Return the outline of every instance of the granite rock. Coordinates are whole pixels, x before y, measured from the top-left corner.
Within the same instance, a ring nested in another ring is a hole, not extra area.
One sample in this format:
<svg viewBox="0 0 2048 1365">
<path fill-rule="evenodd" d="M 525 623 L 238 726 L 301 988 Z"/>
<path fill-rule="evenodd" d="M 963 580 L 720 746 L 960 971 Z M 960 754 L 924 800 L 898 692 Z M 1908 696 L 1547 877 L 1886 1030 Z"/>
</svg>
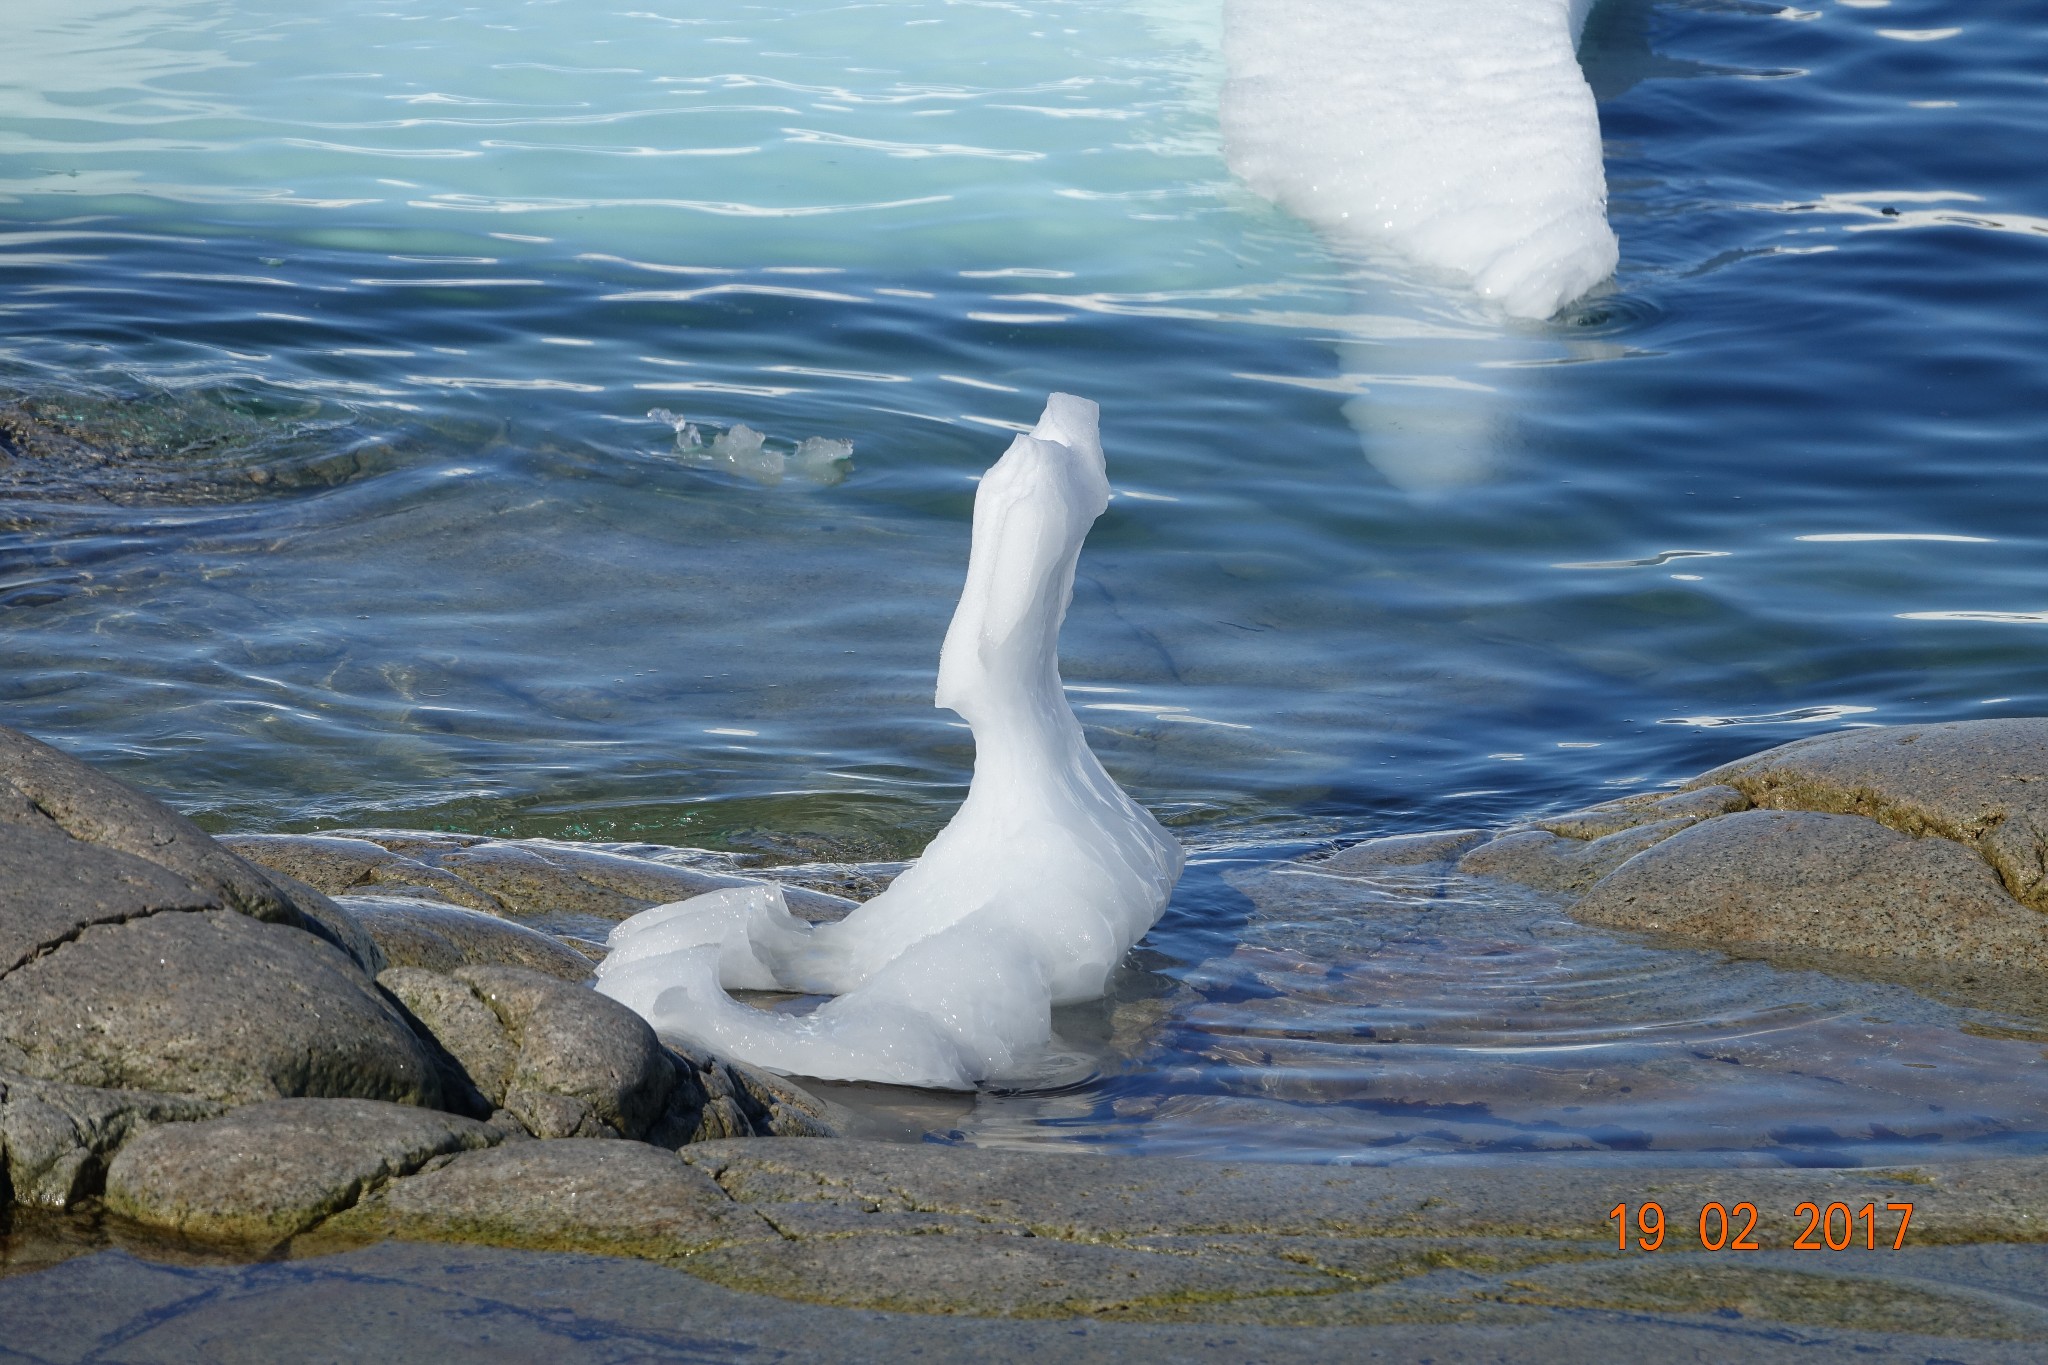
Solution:
<svg viewBox="0 0 2048 1365">
<path fill-rule="evenodd" d="M 107 1158 L 134 1133 L 153 1124 L 199 1120 L 218 1116 L 224 1106 L 194 1097 L 78 1086 L 0 1074 L 0 1188 L 0 1208 L 9 1201 L 30 1206 L 65 1208 L 101 1192 Z"/>
<path fill-rule="evenodd" d="M 1492 837 L 1488 830 L 1466 829 L 1380 837 L 1349 846 L 1311 864 L 1321 872 L 1346 875 L 1365 875 L 1388 870 L 1452 863 L 1476 846 L 1485 843 Z"/>
<path fill-rule="evenodd" d="M 1731 787 L 1712 783 L 1673 793 L 1644 793 L 1607 802 L 1564 815 L 1535 820 L 1535 827 L 1563 837 L 1580 840 L 1594 840 L 1626 830 L 1676 819 L 1701 820 L 1749 808 L 1751 802 L 1743 793 Z"/>
<path fill-rule="evenodd" d="M 505 1246 L 671 1258 L 734 1242 L 777 1240 L 777 1234 L 757 1215 L 736 1206 L 710 1176 L 668 1152 L 638 1142 L 570 1140 L 513 1144 L 463 1155 L 437 1168 L 388 1184 L 329 1225 L 333 1231 L 354 1236 L 387 1236 L 418 1240 L 472 1241 Z"/>
<path fill-rule="evenodd" d="M 378 894 L 436 901 L 522 919 L 561 918 L 618 921 L 646 908 L 733 886 L 756 883 L 757 879 L 548 840 L 502 840 L 418 831 L 366 830 L 317 835 L 244 835 L 225 840 L 247 858 L 304 880 L 329 895 Z M 839 919 L 853 907 L 846 899 L 793 884 L 784 890 L 793 913 L 815 921 Z"/>
<path fill-rule="evenodd" d="M 414 967 L 393 967 L 381 974 L 377 982 L 409 1011 L 416 1032 L 424 1031 L 443 1052 L 443 1095 L 461 1095 L 474 1090 L 478 1102 L 490 1111 L 502 1109 L 518 1060 L 518 1047 L 495 1013 L 468 984 L 441 973 Z"/>
<path fill-rule="evenodd" d="M 734 1062 L 723 1062 L 696 1052 L 678 1040 L 668 1039 L 664 1042 L 676 1071 L 677 1085 L 667 1114 L 645 1137 L 650 1143 L 676 1149 L 686 1144 L 744 1137 L 837 1137 L 828 1107 L 792 1083 Z"/>
<path fill-rule="evenodd" d="M 59 947 L 0 977 L 0 1069 L 74 1084 L 189 1094 L 231 1104 L 295 1095 L 350 1096 L 432 1105 L 440 1099 L 437 1075 L 419 1038 L 356 963 L 328 942 L 302 931 L 230 911 L 200 910 L 90 926 Z"/>
<path fill-rule="evenodd" d="M 144 1224 L 200 1238 L 275 1241 L 308 1228 L 388 1180 L 412 1174 L 433 1157 L 488 1147 L 503 1137 L 495 1128 L 450 1114 L 370 1100 L 286 1099 L 245 1107 L 218 1119 L 151 1128 L 129 1141 L 107 1169 L 105 1200 L 108 1211 Z"/>
<path fill-rule="evenodd" d="M 1709 771 L 1675 794 L 1632 796 L 1510 831 L 1464 855 L 1458 869 L 1575 897 L 1574 916 L 1609 927 L 1638 929 L 1921 984 L 1997 1006 L 2033 1012 L 2034 982 L 2048 959 L 2048 796 L 2048 718 L 1846 730 L 1794 742 Z"/>
<path fill-rule="evenodd" d="M 193 823 L 147 795 L 17 731 L 0 726 L 0 851 L 12 860 L 17 836 L 32 838 L 35 851 L 52 850 L 51 835 L 126 857 L 109 864 L 133 873 L 135 860 L 155 867 L 195 898 L 174 908 L 213 906 L 237 911 L 256 919 L 308 928 L 298 908 L 266 875 L 214 841 Z M 8 866 L 0 882 L 0 924 L 7 924 L 45 885 L 62 886 L 63 879 L 34 876 L 29 866 Z M 172 883 L 153 877 L 144 895 L 164 895 Z M 0 971 L 19 956 L 0 949 Z"/>
<path fill-rule="evenodd" d="M 1565 837 L 1542 828 L 1511 831 L 1470 851 L 1459 861 L 1458 870 L 1469 875 L 1496 877 L 1550 892 L 1581 892 L 1640 852 L 1694 824 L 1692 819 L 1680 817 L 1624 828 L 1588 841 Z"/>
<path fill-rule="evenodd" d="M 2048 969 L 2048 917 L 2015 901 L 1981 857 L 1960 843 L 1936 836 L 1915 838 L 1860 816 L 1754 809 L 1694 825 L 1630 860 L 1595 885 L 1573 910 L 1580 920 L 1616 928 L 1659 931 L 1722 944 L 1768 945 L 2038 971 Z"/>
<path fill-rule="evenodd" d="M 647 1022 L 622 1005 L 589 989 L 516 967 L 463 967 L 452 978 L 468 986 L 492 1010 L 519 1052 L 503 1096 L 503 1106 L 518 1115 L 535 1137 L 552 1138 L 644 1135 L 666 1113 L 676 1082 L 674 1066 Z"/>
<path fill-rule="evenodd" d="M 1974 848 L 1998 873 L 2015 898 L 2039 910 L 2048 910 L 2048 718 L 2017 718 L 1839 731 L 1782 746 L 1709 772 L 1698 782 L 1735 787 L 1758 806 L 1866 816 L 1905 834 L 1942 836 Z"/>
<path fill-rule="evenodd" d="M 126 1090 L 185 1093 L 225 1104 L 306 1092 L 432 1102 L 439 1093 L 422 1045 L 367 975 L 379 957 L 374 944 L 346 912 L 310 887 L 275 880 L 160 803 L 27 736 L 0 728 L 0 1069 L 46 1080 Z"/>
<path fill-rule="evenodd" d="M 287 925 L 323 937 L 354 957 L 368 942 L 344 912 L 309 887 L 286 887 L 224 848 L 186 819 L 161 803 L 24 734 L 0 726 L 0 975 L 55 947 L 88 925 L 118 923 L 166 911 L 229 909 L 261 921 Z"/>
<path fill-rule="evenodd" d="M 331 896 L 374 890 L 389 895 L 410 895 L 489 913 L 504 913 L 504 907 L 492 896 L 458 876 L 420 860 L 388 850 L 368 840 L 344 835 L 228 835 L 221 842 L 252 862 L 300 880 Z"/>
<path fill-rule="evenodd" d="M 365 929 L 387 966 L 421 968 L 446 974 L 467 965 L 498 965 L 522 967 L 574 983 L 588 982 L 594 969 L 591 959 L 552 937 L 515 922 L 449 904 L 393 897 L 346 895 L 338 902 Z"/>
</svg>

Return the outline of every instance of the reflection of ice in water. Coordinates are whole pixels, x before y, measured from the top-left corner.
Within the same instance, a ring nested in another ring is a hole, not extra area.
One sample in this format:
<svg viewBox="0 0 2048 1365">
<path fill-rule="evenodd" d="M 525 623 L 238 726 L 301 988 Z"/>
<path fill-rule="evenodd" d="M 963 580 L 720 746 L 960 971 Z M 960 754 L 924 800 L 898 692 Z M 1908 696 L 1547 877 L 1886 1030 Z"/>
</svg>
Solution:
<svg viewBox="0 0 2048 1365">
<path fill-rule="evenodd" d="M 1659 948 L 1577 925 L 1537 895 L 1415 871 L 1344 877 L 1294 863 L 1254 870 L 1240 862 L 1224 877 L 1256 906 L 1235 948 L 1191 963 L 1168 994 L 1122 1005 L 1121 1018 L 1145 1023 L 1140 1038 L 1112 1035 L 1106 1077 L 1083 1093 L 984 1099 L 966 1136 L 991 1145 L 1083 1139 L 1195 1154 L 1368 1161 L 1537 1151 L 1591 1158 L 1757 1163 L 1876 1165 L 1968 1150 L 2037 1150 L 2048 1144 L 2048 1032 L 1931 1001 L 1906 989 L 1728 959 L 1717 953 Z"/>
<path fill-rule="evenodd" d="M 1381 278 L 1360 277 L 1361 298 L 1430 294 L 1416 273 L 1450 286 L 1433 311 L 1467 312 L 1457 295 L 1469 291 L 1485 304 L 1480 314 L 1448 327 L 1413 326 L 1403 335 L 1350 336 L 1337 344 L 1343 407 L 1369 461 L 1395 486 L 1415 492 L 1454 488 L 1492 478 L 1508 431 L 1507 398 L 1493 381 L 1500 369 L 1556 348 L 1497 328 L 1497 318 L 1547 319 L 1610 276 L 1619 252 L 1606 218 L 1606 190 L 1595 102 L 1574 53 L 1591 0 L 1453 0 L 1422 7 L 1405 0 L 1224 0 L 1220 33 L 1187 24 L 1166 31 L 1218 43 L 1224 66 L 1219 117 L 1229 166 L 1247 185 L 1312 225 L 1343 258 Z"/>
<path fill-rule="evenodd" d="M 789 452 L 767 446 L 767 436 L 743 424 L 713 434 L 707 443 L 703 430 L 672 410 L 657 408 L 647 413 L 650 419 L 666 422 L 676 431 L 675 452 L 689 463 L 723 470 L 772 487 L 788 476 L 826 487 L 841 482 L 850 468 L 853 442 L 819 437 L 804 438 Z"/>
<path fill-rule="evenodd" d="M 941 651 L 935 703 L 968 721 L 977 743 L 974 774 L 966 801 L 917 862 L 841 922 L 814 927 L 792 917 L 775 887 L 738 888 L 650 909 L 615 928 L 597 986 L 662 1028 L 737 1060 L 810 1076 L 958 1088 L 1041 1064 L 1053 1006 L 1099 997 L 1115 964 L 1158 918 L 1182 865 L 1179 845 L 1110 779 L 1087 745 L 1059 678 L 1057 648 L 1083 539 L 1110 499 L 1094 403 L 1054 393 L 1033 432 L 1020 436 L 979 482 L 966 582 Z M 740 1004 L 724 992 L 737 989 L 802 991 L 836 996 L 803 1017 L 769 1013 Z"/>
</svg>

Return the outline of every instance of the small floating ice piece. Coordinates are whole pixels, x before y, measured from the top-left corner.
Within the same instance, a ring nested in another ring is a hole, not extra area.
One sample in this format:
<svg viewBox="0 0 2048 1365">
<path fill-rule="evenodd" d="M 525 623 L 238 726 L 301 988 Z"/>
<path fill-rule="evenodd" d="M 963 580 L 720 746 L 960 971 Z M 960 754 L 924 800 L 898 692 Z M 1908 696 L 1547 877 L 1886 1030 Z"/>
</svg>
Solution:
<svg viewBox="0 0 2048 1365">
<path fill-rule="evenodd" d="M 1220 114 L 1231 169 L 1257 191 L 1312 224 L 1339 248 L 1372 255 L 1395 252 L 1413 262 L 1468 278 L 1476 291 L 1511 317 L 1547 318 L 1610 275 L 1619 256 L 1608 220 L 1597 109 L 1575 54 L 1590 0 L 1226 0 L 1224 42 L 1227 75 Z"/>
<path fill-rule="evenodd" d="M 786 473 L 824 487 L 841 482 L 849 468 L 853 447 L 850 441 L 810 437 L 798 442 L 792 454 L 768 446 L 766 435 L 741 423 L 713 435 L 707 444 L 704 431 L 681 414 L 661 407 L 648 411 L 649 419 L 665 422 L 676 431 L 675 452 L 690 464 L 724 470 L 770 487 L 781 483 Z"/>
<path fill-rule="evenodd" d="M 776 887 L 736 888 L 645 911 L 615 928 L 597 986 L 666 1031 L 739 1061 L 810 1076 L 957 1089 L 1019 1072 L 1049 1040 L 1051 1007 L 1101 995 L 1111 969 L 1162 912 L 1183 863 L 1179 845 L 1108 777 L 1086 743 L 1058 676 L 1057 642 L 1084 537 L 1110 498 L 1094 403 L 1054 393 L 1035 429 L 1017 439 L 978 484 L 967 580 L 941 652 L 936 702 L 967 720 L 977 745 L 974 777 L 964 804 L 914 865 L 843 921 L 814 928 L 790 915 Z M 807 1016 L 771 1014 L 733 1000 L 732 989 L 785 989 L 835 996 Z"/>
</svg>

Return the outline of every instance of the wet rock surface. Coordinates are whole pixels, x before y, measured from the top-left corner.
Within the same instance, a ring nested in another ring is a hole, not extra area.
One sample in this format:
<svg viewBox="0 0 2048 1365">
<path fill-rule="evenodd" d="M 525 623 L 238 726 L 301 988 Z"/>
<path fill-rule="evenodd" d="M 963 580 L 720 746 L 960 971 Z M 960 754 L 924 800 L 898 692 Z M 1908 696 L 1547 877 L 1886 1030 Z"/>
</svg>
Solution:
<svg viewBox="0 0 2048 1365">
<path fill-rule="evenodd" d="M 483 1242 L 493 1245 L 591 1251 L 663 1259 L 687 1256 L 713 1246 L 736 1242 L 777 1240 L 767 1223 L 732 1202 L 710 1176 L 672 1154 L 644 1144 L 571 1139 L 517 1144 L 460 1157 L 425 1174 L 394 1182 L 333 1224 L 335 1234 Z"/>
<path fill-rule="evenodd" d="M 1876 1264 L 1864 1252 L 1754 1253 L 1738 1268 L 1701 1254 L 1653 1256 L 1634 1266 L 1602 1260 L 1519 1269 L 1485 1265 L 1440 1244 L 1413 1240 L 1404 1258 L 1416 1271 L 1388 1281 L 1375 1258 L 1340 1262 L 1358 1277 L 1348 1291 L 1319 1298 L 1272 1296 L 1275 1312 L 1349 1314 L 1341 1325 L 1257 1323 L 1258 1301 L 1245 1301 L 1245 1321 L 1118 1320 L 1117 1314 L 994 1317 L 851 1310 L 723 1288 L 671 1265 L 596 1256 L 391 1241 L 342 1254 L 253 1265 L 155 1261 L 109 1250 L 26 1271 L 43 1247 L 18 1240 L 21 1273 L 0 1280 L 0 1309 L 14 1346 L 36 1359 L 251 1363 L 304 1358 L 308 1343 L 344 1342 L 358 1359 L 418 1359 L 426 1345 L 448 1365 L 620 1361 L 896 1360 L 1263 1362 L 1364 1359 L 1394 1362 L 1610 1359 L 1788 1361 L 1825 1365 L 1882 1360 L 1965 1360 L 1986 1365 L 2034 1361 L 2039 1320 L 2029 1311 L 2048 1266 L 2048 1249 L 2027 1246 L 1910 1248 Z"/>
<path fill-rule="evenodd" d="M 359 1148 L 368 1186 L 355 1205 L 289 1242 L 281 1264 L 316 1279 L 329 1264 L 505 1265 L 480 1251 L 426 1259 L 389 1249 L 347 1252 L 369 1239 L 425 1240 L 638 1258 L 684 1271 L 656 1298 L 722 1304 L 721 1315 L 795 1312 L 829 1333 L 885 1311 L 899 1343 L 935 1318 L 1047 1320 L 1078 1336 L 1118 1323 L 1286 1329 L 1253 1355 L 1365 1340 L 1311 1335 L 1319 1329 L 1370 1329 L 1376 1346 L 1390 1327 L 1436 1325 L 1412 1339 L 1416 1356 L 1445 1353 L 1444 1330 L 1491 1326 L 1496 1356 L 1526 1360 L 1547 1325 L 1574 1324 L 1561 1343 L 1625 1325 L 1617 1340 L 1695 1341 L 1749 1360 L 1795 1340 L 1802 1360 L 1834 1343 L 1847 1359 L 1918 1349 L 1920 1357 L 2020 1360 L 2048 1327 L 2043 1216 L 2048 1161 L 1953 1163 L 1892 1171 L 1660 1170 L 1646 1183 L 1640 1171 L 1501 1166 L 1346 1168 L 1222 1164 L 857 1142 L 717 1141 L 672 1154 L 620 1141 L 506 1142 L 418 1158 L 438 1137 L 400 1144 L 380 1130 Z M 1805 1204 L 1880 1211 L 1880 1250 L 1852 1247 L 1797 1251 Z M 1712 1254 L 1694 1231 L 1702 1207 L 1741 1200 L 1757 1204 L 1756 1252 Z M 532 1262 L 535 1284 L 566 1275 L 586 1300 L 606 1283 L 645 1285 L 652 1267 L 598 1269 L 562 1255 Z M 1617 1247 L 1608 1209 L 1659 1200 L 1670 1230 L 1657 1251 Z M 353 1157 L 333 1160 L 279 1204 L 301 1209 L 339 1182 Z M 411 1302 L 415 1283 L 443 1291 L 449 1269 L 385 1280 L 388 1302 Z M 33 1288 L 0 1278 L 0 1308 L 32 1322 Z M 1913 1206 L 1903 1248 L 1890 1251 L 1906 1203 Z M 202 1153 L 204 1145 L 161 1138 L 160 1150 Z"/>
<path fill-rule="evenodd" d="M 364 929 L 388 966 L 422 968 L 447 974 L 465 966 L 503 965 L 530 969 L 570 982 L 585 982 L 592 976 L 595 948 L 588 955 L 553 937 L 508 920 L 447 904 L 391 897 L 343 895 L 338 901 Z"/>
<path fill-rule="evenodd" d="M 832 1111 L 795 1085 L 678 1046 L 581 982 L 588 959 L 563 943 L 646 905 L 733 881 L 728 873 L 567 846 L 392 831 L 235 841 L 266 872 L 146 798 L 9 732 L 0 774 L 0 859 L 23 874 L 0 884 L 0 1066 L 0 1168 L 16 1209 L 68 1209 L 74 1250 L 160 1235 L 265 1247 L 304 1267 L 412 1252 L 344 1249 L 388 1237 L 644 1259 L 685 1270 L 668 1292 L 808 1324 L 835 1348 L 852 1309 L 913 1331 L 952 1314 L 1089 1325 L 1017 1340 L 1034 1354 L 1119 1323 L 1149 1324 L 1129 1342 L 1196 1350 L 1171 1332 L 1220 1325 L 1278 1358 L 1314 1341 L 1333 1351 L 1419 1323 L 1416 1351 L 1440 1350 L 1446 1331 L 1489 1330 L 1519 1348 L 1564 1320 L 1573 1350 L 1624 1321 L 1620 1344 L 1711 1345 L 1763 1359 L 1795 1329 L 1807 1357 L 1832 1342 L 1849 1358 L 1899 1346 L 2006 1360 L 2048 1331 L 2048 1300 L 2013 1283 L 2048 1266 L 2023 1256 L 2048 1240 L 2048 1162 L 2030 1158 L 1883 1171 L 1607 1169 L 1548 1166 L 1336 1168 L 1219 1165 L 790 1137 L 833 1132 Z M 1932 735 L 1808 742 L 1708 774 L 1687 790 L 1613 802 L 1492 837 L 1471 830 L 1358 844 L 1298 870 L 1316 876 L 1495 874 L 1576 896 L 1583 917 L 1708 942 L 2038 968 L 2041 916 L 2027 872 L 2031 751 L 2022 744 L 1978 787 L 1958 767 L 1987 761 L 1981 736 Z M 1913 1274 L 1792 1251 L 1801 1201 L 1861 1210 L 1911 1203 Z M 1759 1251 L 1735 1264 L 1689 1246 L 1690 1219 L 1713 1201 L 1757 1204 Z M 28 1287 L 107 1263 L 93 1257 L 0 1282 L 0 1313 L 51 1335 L 67 1330 Z M 1607 1210 L 1648 1197 L 1670 1211 L 1670 1253 L 1621 1252 Z M 17 1211 L 0 1269 L 36 1219 Z M 216 1348 L 229 1320 L 190 1318 Z M 603 1275 L 673 1274 L 614 1263 Z"/>
<path fill-rule="evenodd" d="M 331 897 L 383 896 L 444 903 L 572 933 L 597 946 L 610 925 L 653 906 L 760 880 L 724 871 L 547 840 L 499 840 L 467 835 L 395 830 L 358 830 L 316 835 L 234 835 L 222 841 L 250 860 L 303 880 Z M 783 889 L 792 912 L 818 923 L 842 918 L 856 902 L 794 882 Z"/>
</svg>

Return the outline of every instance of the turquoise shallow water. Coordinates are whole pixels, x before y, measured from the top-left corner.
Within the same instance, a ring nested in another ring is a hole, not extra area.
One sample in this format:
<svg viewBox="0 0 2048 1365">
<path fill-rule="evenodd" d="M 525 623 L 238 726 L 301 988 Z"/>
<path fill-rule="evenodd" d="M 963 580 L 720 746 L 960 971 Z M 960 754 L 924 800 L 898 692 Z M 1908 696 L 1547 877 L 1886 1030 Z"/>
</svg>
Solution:
<svg viewBox="0 0 2048 1365">
<path fill-rule="evenodd" d="M 1066 678 L 1109 768 L 1211 859 L 1264 858 L 1330 837 L 1491 822 L 1680 779 L 1726 758 L 1831 727 L 2040 713 L 2048 201 L 2032 152 L 2048 129 L 2048 23 L 1934 0 L 1813 7 L 1611 0 L 1592 20 L 1582 58 L 1599 98 L 1622 269 L 1613 286 L 1548 325 L 1507 327 L 1390 263 L 1348 263 L 1229 180 L 1218 140 L 1212 10 L 1196 3 L 586 6 L 17 0 L 0 98 L 0 378 L 59 418 L 150 423 L 177 451 L 105 482 L 16 479 L 0 508 L 0 716 L 158 790 L 222 830 L 401 824 L 866 858 L 914 853 L 965 789 L 966 734 L 928 704 L 937 645 L 963 570 L 973 479 L 1054 387 L 1100 400 L 1117 499 L 1091 539 L 1065 640 Z M 1149 944 L 1155 976 L 1217 1001 L 1312 1000 L 1288 971 L 1252 991 L 1227 963 L 1268 940 L 1218 866 L 1198 876 Z M 1723 978 L 1704 968 L 1663 1004 L 1601 1015 L 1633 1041 L 1652 1016 L 1688 1026 L 1799 1002 L 1805 1020 L 1879 1008 L 1798 977 Z M 1222 1077 L 1207 1044 L 1169 1042 L 1067 1104 L 1080 1136 L 1161 1124 L 1158 1106 Z M 837 483 L 706 459 L 656 409 L 703 429 L 852 442 Z M 1308 1107 L 1337 1126 L 1299 1149 L 1343 1156 L 1373 1142 L 1330 1096 L 1385 1063 L 1342 1044 Z M 2033 1141 L 2044 1092 L 2030 1081 L 1999 1095 L 1989 1127 L 1940 1126 L 1940 1140 Z M 1609 944 L 1537 912 L 1491 904 L 1471 912 L 1519 943 Z M 1444 948 L 1408 953 L 1404 975 L 1315 1005 L 1323 1022 L 1414 990 Z M 2040 1047 L 1974 1038 L 1958 1066 L 2037 1069 Z M 1703 1149 L 1691 1089 L 1637 1126 Z M 1234 1096 L 1312 1067 L 1283 1049 L 1221 1087 Z M 1236 1127 L 1194 1113 L 1187 1144 L 1237 1147 Z M 1341 968 L 1370 956 L 1358 929 L 1310 954 Z M 1462 1034 L 1435 1065 L 1482 1088 L 1469 1048 Z M 1894 1122 L 1898 1086 L 1841 1131 Z M 1785 1148 L 1761 1116 L 1726 1147 Z M 1024 1140 L 1058 1129 L 1029 1101 Z M 1176 1082 L 1177 1048 L 1213 1069 Z M 1493 1150 L 1467 1129 L 1442 1150 Z"/>
</svg>

